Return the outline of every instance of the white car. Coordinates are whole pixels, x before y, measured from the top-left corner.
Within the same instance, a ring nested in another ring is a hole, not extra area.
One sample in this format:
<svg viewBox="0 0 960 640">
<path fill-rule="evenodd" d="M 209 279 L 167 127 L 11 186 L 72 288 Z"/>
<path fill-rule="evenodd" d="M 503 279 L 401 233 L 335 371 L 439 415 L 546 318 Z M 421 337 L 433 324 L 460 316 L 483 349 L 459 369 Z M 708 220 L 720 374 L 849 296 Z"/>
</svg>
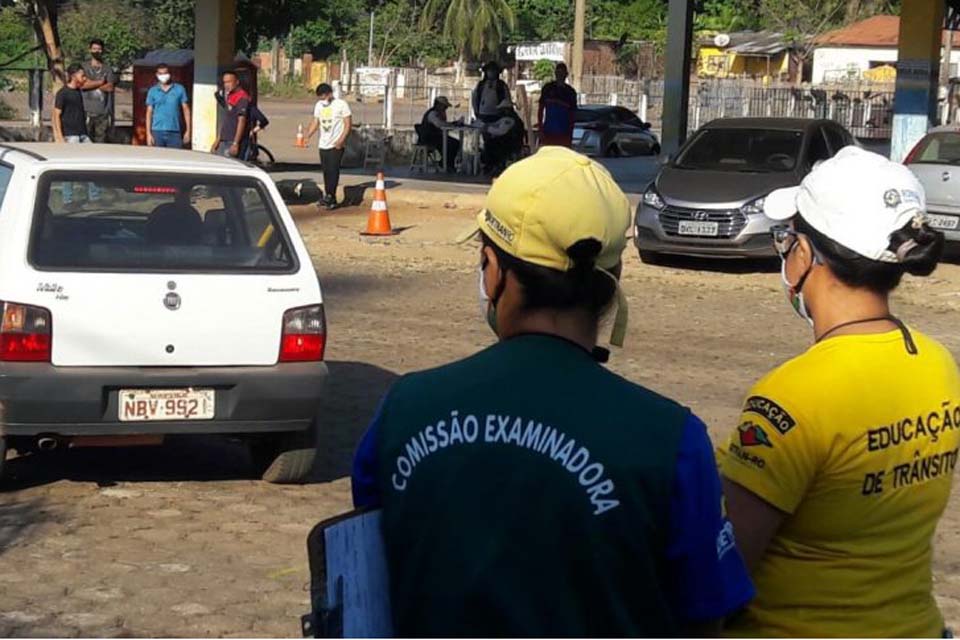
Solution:
<svg viewBox="0 0 960 640">
<path fill-rule="evenodd" d="M 0 465 L 8 447 L 29 454 L 60 446 L 158 443 L 166 434 L 223 434 L 245 440 L 265 481 L 302 482 L 310 472 L 315 454 L 315 418 L 327 369 L 324 360 L 326 333 L 321 287 L 306 248 L 274 184 L 262 171 L 239 161 L 196 152 L 152 148 L 86 144 L 0 143 L 0 437 Z"/>
</svg>

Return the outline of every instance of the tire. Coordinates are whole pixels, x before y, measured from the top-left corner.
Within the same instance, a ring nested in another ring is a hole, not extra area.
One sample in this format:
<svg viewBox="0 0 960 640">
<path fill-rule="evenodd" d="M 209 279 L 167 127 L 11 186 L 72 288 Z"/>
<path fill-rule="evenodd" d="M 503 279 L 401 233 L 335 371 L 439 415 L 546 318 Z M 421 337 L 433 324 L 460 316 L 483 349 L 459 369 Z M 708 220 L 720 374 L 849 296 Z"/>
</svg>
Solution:
<svg viewBox="0 0 960 640">
<path fill-rule="evenodd" d="M 281 434 L 259 436 L 249 442 L 250 455 L 256 472 L 264 481 L 277 484 L 303 484 L 310 479 L 316 457 L 315 431 L 312 427 L 306 431 Z"/>
<path fill-rule="evenodd" d="M 639 249 L 639 257 L 643 263 L 653 266 L 658 266 L 664 264 L 665 260 L 663 254 L 660 253 Z"/>
</svg>

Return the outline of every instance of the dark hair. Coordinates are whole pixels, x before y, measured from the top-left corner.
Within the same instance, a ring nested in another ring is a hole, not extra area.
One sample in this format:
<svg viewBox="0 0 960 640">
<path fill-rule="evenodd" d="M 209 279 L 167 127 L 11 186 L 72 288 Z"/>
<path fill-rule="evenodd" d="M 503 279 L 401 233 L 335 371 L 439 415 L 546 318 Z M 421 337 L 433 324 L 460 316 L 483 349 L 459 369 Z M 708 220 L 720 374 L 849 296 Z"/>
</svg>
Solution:
<svg viewBox="0 0 960 640">
<path fill-rule="evenodd" d="M 481 232 L 482 244 L 494 250 L 503 269 L 512 271 L 523 289 L 523 310 L 551 309 L 564 310 L 582 309 L 597 317 L 603 314 L 613 302 L 616 294 L 616 284 L 612 278 L 596 269 L 596 260 L 602 248 L 601 242 L 593 239 L 580 240 L 566 250 L 573 263 L 573 268 L 565 272 L 529 263 L 507 253 Z M 619 277 L 619 266 L 612 274 Z"/>
<path fill-rule="evenodd" d="M 566 64 L 567 63 L 562 62 L 558 62 L 555 67 L 555 71 L 562 69 L 568 72 L 568 68 Z"/>
<path fill-rule="evenodd" d="M 327 83 L 320 83 L 316 88 L 315 93 L 318 97 L 324 95 L 333 94 L 333 89 L 331 85 Z"/>
<path fill-rule="evenodd" d="M 926 223 L 916 228 L 912 222 L 891 234 L 888 249 L 894 253 L 903 253 L 899 263 L 890 263 L 869 259 L 836 242 L 814 228 L 799 215 L 793 220 L 796 231 L 807 236 L 820 256 L 839 279 L 850 287 L 865 288 L 880 294 L 888 293 L 897 287 L 905 273 L 920 276 L 927 276 L 935 270 L 943 252 L 944 240 L 943 234 L 930 228 Z"/>
<path fill-rule="evenodd" d="M 230 75 L 237 79 L 239 82 L 239 76 L 238 74 L 235 70 L 229 69 L 227 70 L 226 70 L 221 73 L 221 77 L 223 76 Z"/>
<path fill-rule="evenodd" d="M 165 69 L 169 70 L 169 68 L 168 64 L 164 63 L 159 63 L 161 64 L 156 65 L 156 71 L 160 71 L 161 69 Z"/>
<path fill-rule="evenodd" d="M 69 79 L 78 72 L 83 70 L 82 65 L 78 64 L 72 64 L 67 67 L 66 72 L 68 80 Z"/>
<path fill-rule="evenodd" d="M 94 38 L 89 41 L 88 48 L 94 45 L 99 45 L 102 49 L 105 46 L 103 40 L 102 40 L 98 38 Z"/>
</svg>

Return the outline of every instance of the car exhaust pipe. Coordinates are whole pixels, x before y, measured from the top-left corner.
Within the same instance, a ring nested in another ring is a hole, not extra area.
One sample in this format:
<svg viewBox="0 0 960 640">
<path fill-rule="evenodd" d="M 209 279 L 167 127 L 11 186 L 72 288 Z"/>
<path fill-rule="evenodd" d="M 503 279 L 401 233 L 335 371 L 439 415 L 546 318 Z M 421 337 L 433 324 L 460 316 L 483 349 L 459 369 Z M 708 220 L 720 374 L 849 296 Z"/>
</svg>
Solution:
<svg viewBox="0 0 960 640">
<path fill-rule="evenodd" d="M 44 451 L 51 451 L 57 448 L 59 444 L 59 439 L 52 437 L 42 437 L 37 440 L 37 446 L 39 450 Z"/>
</svg>

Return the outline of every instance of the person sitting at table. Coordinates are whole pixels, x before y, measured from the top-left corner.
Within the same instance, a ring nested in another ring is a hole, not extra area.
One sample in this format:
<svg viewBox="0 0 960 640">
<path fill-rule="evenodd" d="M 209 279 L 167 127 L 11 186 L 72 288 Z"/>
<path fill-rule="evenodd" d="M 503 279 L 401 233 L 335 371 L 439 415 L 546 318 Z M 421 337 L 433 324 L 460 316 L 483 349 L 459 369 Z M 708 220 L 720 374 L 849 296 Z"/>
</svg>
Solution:
<svg viewBox="0 0 960 640">
<path fill-rule="evenodd" d="M 455 162 L 460 150 L 460 141 L 453 137 L 445 134 L 445 129 L 451 126 L 447 119 L 447 111 L 452 105 L 444 95 L 436 98 L 432 107 L 426 111 L 419 126 L 417 127 L 418 143 L 429 147 L 443 154 L 443 140 L 446 135 L 447 141 L 446 170 L 451 173 L 455 170 Z M 462 123 L 462 118 L 455 122 Z"/>
<path fill-rule="evenodd" d="M 495 177 L 504 171 L 511 161 L 518 159 L 521 155 L 526 137 L 526 131 L 522 120 L 513 107 L 512 101 L 505 99 L 498 106 L 498 117 L 495 121 L 483 124 L 482 133 L 484 145 L 481 155 L 481 160 L 486 175 Z"/>
</svg>

